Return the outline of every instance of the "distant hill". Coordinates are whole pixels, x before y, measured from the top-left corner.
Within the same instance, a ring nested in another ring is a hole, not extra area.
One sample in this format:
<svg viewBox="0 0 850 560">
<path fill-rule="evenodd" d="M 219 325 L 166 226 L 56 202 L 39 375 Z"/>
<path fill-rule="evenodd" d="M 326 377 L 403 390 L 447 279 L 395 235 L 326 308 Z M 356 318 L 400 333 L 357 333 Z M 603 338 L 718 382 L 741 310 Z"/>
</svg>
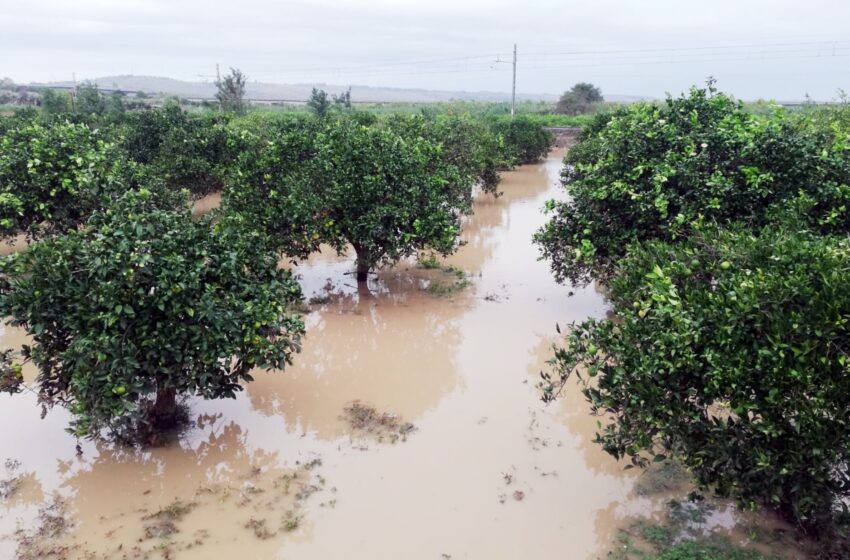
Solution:
<svg viewBox="0 0 850 560">
<path fill-rule="evenodd" d="M 510 100 L 510 93 L 479 91 L 449 91 L 361 86 L 355 85 L 351 87 L 353 102 L 438 102 L 456 100 L 495 102 Z M 118 89 L 129 91 L 143 91 L 147 93 L 164 94 L 196 99 L 213 98 L 216 90 L 215 85 L 210 82 L 192 82 L 163 77 L 122 75 L 101 77 L 91 80 L 101 88 Z M 297 102 L 306 101 L 314 87 L 336 94 L 344 92 L 348 86 L 328 84 L 281 84 L 258 82 L 249 82 L 246 87 L 246 98 L 257 101 L 288 101 Z M 540 101 L 555 102 L 559 96 L 554 94 L 531 94 L 517 93 L 517 101 Z M 640 97 L 611 95 L 605 98 L 611 101 L 636 101 Z M 72 82 L 51 82 L 47 84 L 29 84 L 33 86 L 71 86 Z"/>
</svg>

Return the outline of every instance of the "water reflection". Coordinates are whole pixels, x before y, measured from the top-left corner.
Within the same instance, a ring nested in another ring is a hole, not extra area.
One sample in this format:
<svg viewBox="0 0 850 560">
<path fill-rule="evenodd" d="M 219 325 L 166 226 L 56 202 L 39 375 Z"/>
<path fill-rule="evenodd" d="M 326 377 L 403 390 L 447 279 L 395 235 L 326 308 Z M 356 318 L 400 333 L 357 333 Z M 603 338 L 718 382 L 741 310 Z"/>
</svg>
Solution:
<svg viewBox="0 0 850 560">
<path fill-rule="evenodd" d="M 287 422 L 325 438 L 339 436 L 345 429 L 339 419 L 345 405 L 355 400 L 368 402 L 380 410 L 392 412 L 413 420 L 438 403 L 441 398 L 458 386 L 459 381 L 454 363 L 454 356 L 461 339 L 458 320 L 466 296 L 450 301 L 435 301 L 428 296 L 414 293 L 401 302 L 386 294 L 363 296 L 337 296 L 319 312 L 312 313 L 307 319 L 308 335 L 295 366 L 279 374 L 259 375 L 248 388 L 252 405 L 265 414 L 283 417 Z"/>
<path fill-rule="evenodd" d="M 193 551 L 196 540 L 216 549 L 216 558 L 239 552 L 240 544 L 254 538 L 245 525 L 252 519 L 264 519 L 275 534 L 288 512 L 297 510 L 296 487 L 285 492 L 281 484 L 297 466 L 279 450 L 258 448 L 252 445 L 249 430 L 219 414 L 200 414 L 196 419 L 192 438 L 164 448 L 139 450 L 99 443 L 80 459 L 81 466 L 61 484 L 60 493 L 68 498 L 69 508 L 67 512 L 75 524 L 71 534 L 58 542 L 74 548 L 81 557 L 85 554 L 108 557 L 133 542 L 133 553 L 141 557 L 160 549 L 163 543 L 145 532 L 163 520 L 151 516 L 178 503 L 191 505 L 188 512 L 174 519 L 167 531 L 176 531 L 167 540 L 169 554 L 178 554 L 182 557 L 208 557 L 209 551 Z M 281 543 L 269 542 L 271 536 L 252 545 L 255 552 L 271 555 Z M 309 472 L 300 474 L 303 484 L 312 484 Z M 309 534 L 306 522 L 299 531 L 302 538 Z"/>
</svg>

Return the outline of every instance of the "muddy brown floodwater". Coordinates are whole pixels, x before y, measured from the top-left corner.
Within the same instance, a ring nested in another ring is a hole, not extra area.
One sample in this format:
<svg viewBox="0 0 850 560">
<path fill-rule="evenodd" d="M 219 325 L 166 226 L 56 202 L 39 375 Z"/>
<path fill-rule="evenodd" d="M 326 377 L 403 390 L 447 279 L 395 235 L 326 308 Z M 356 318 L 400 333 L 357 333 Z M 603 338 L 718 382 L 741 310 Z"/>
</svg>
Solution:
<svg viewBox="0 0 850 560">
<path fill-rule="evenodd" d="M 33 395 L 0 396 L 0 458 L 6 461 L 6 498 L 0 498 L 0 557 L 33 556 L 109 558 L 476 559 L 579 559 L 605 557 L 632 516 L 657 514 L 666 499 L 635 492 L 636 473 L 626 470 L 591 442 L 597 422 L 574 387 L 560 402 L 544 407 L 534 386 L 550 355 L 556 324 L 605 315 L 605 299 L 591 286 L 569 297 L 570 288 L 555 284 L 530 239 L 545 218 L 540 210 L 545 200 L 562 195 L 557 181 L 563 152 L 555 150 L 545 162 L 504 173 L 502 198 L 480 196 L 463 232 L 465 245 L 437 269 L 424 269 L 411 262 L 370 277 L 369 293 L 359 292 L 351 274 L 351 259 L 323 253 L 296 267 L 309 303 L 307 339 L 294 367 L 284 372 L 256 372 L 256 378 L 235 401 L 190 401 L 193 425 L 169 448 L 134 450 L 85 441 L 78 456 L 75 439 L 64 431 L 68 418 L 62 410 L 51 411 L 43 421 Z M 716 526 L 733 529 L 739 514 L 727 506 L 712 519 Z M 7 326 L 0 343 L 18 347 L 25 337 Z"/>
</svg>

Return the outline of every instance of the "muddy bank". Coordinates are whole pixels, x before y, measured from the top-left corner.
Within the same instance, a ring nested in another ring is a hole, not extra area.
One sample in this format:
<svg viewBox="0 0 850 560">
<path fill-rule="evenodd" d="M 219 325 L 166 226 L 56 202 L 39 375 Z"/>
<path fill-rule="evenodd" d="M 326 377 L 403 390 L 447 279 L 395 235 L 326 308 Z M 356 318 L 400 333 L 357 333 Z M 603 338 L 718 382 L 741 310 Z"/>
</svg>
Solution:
<svg viewBox="0 0 850 560">
<path fill-rule="evenodd" d="M 554 151 L 545 162 L 505 173 L 500 199 L 480 195 L 464 228 L 464 247 L 437 267 L 423 267 L 412 261 L 371 276 L 367 292 L 354 283 L 351 258 L 322 252 L 296 268 L 306 294 L 308 336 L 294 366 L 285 372 L 255 372 L 256 381 L 233 401 L 190 401 L 193 425 L 170 447 L 137 451 L 84 441 L 77 455 L 76 440 L 63 431 L 68 417 L 58 409 L 43 419 L 31 395 L 0 396 L 0 420 L 17 429 L 0 431 L 0 459 L 18 462 L 10 477 L 22 477 L 13 494 L 0 502 L 0 557 L 13 557 L 18 543 L 58 510 L 64 522 L 49 525 L 59 531 L 46 542 L 71 558 L 155 557 L 164 548 L 170 558 L 201 558 L 398 559 L 603 558 L 637 515 L 659 515 L 678 487 L 660 494 L 634 491 L 638 474 L 624 469 L 592 442 L 597 423 L 574 386 L 560 402 L 544 407 L 534 386 L 551 353 L 556 325 L 606 314 L 605 299 L 591 286 L 569 297 L 570 288 L 555 284 L 531 243 L 531 234 L 545 219 L 540 210 L 546 198 L 563 196 L 558 181 L 562 151 Z M 23 341 L 20 332 L 5 327 L 0 343 L 15 346 Z M 718 517 L 731 528 L 740 515 L 728 507 Z M 459 281 L 469 281 L 458 289 L 433 289 Z"/>
</svg>

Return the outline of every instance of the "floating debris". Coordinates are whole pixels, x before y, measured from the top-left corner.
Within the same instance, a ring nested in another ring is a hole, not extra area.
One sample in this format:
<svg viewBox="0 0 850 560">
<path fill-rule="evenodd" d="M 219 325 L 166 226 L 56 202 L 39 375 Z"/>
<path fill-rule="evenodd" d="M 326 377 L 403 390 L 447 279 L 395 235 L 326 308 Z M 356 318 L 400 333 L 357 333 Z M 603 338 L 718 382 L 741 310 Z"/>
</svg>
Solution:
<svg viewBox="0 0 850 560">
<path fill-rule="evenodd" d="M 142 517 L 142 522 L 147 522 L 144 527 L 144 539 L 160 539 L 169 537 L 174 534 L 180 532 L 178 524 L 183 518 L 197 506 L 197 502 L 191 502 L 185 503 L 179 500 L 176 500 L 170 504 L 151 514 L 146 515 Z"/>
<path fill-rule="evenodd" d="M 343 418 L 354 431 L 367 434 L 380 442 L 387 440 L 391 443 L 395 443 L 400 440 L 405 441 L 408 434 L 415 430 L 415 426 L 411 423 L 403 421 L 399 415 L 379 412 L 376 408 L 358 401 L 354 402 L 344 408 L 344 414 Z"/>
</svg>

